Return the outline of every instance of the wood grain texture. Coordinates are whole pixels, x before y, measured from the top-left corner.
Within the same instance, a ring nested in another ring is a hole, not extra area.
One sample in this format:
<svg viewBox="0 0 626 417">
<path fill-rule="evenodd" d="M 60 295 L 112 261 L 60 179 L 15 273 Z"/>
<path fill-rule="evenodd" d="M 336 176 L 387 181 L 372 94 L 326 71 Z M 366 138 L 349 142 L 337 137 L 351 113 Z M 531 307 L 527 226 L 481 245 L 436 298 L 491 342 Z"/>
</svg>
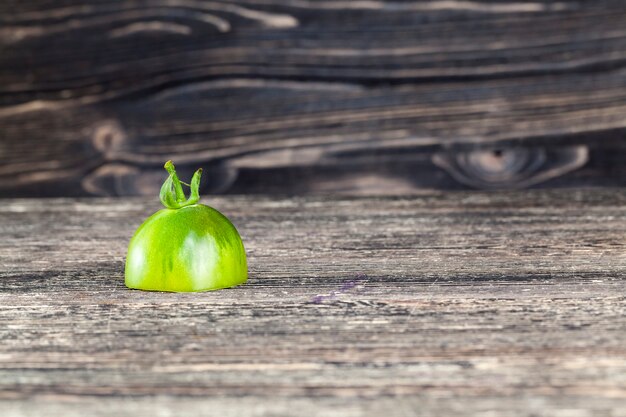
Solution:
<svg viewBox="0 0 626 417">
<path fill-rule="evenodd" d="M 626 5 L 622 0 L 505 2 L 499 1 L 384 1 L 238 0 L 62 1 L 25 0 L 0 4 L 0 155 L 0 193 L 5 196 L 52 195 L 152 195 L 160 183 L 160 165 L 169 158 L 193 171 L 199 164 L 212 171 L 214 182 L 205 192 L 268 192 L 307 193 L 352 191 L 368 193 L 407 190 L 512 187 L 544 183 L 567 174 L 568 181 L 555 181 L 548 185 L 626 185 L 623 160 L 625 151 L 626 73 Z M 505 148 L 510 160 L 468 157 L 467 153 Z M 462 169 L 450 160 L 473 160 Z M 338 186 L 330 188 L 325 178 L 330 176 Z M 571 146 L 583 146 L 574 158 Z M 270 184 L 275 177 L 285 179 L 282 184 Z"/>
<path fill-rule="evenodd" d="M 240 230 L 249 256 L 250 281 L 242 287 L 210 293 L 179 294 L 132 291 L 123 286 L 123 267 L 126 245 L 134 229 L 159 206 L 155 201 L 98 199 L 4 200 L 0 209 L 0 409 L 5 417 L 46 416 L 301 416 L 570 416 L 626 416 L 626 239 L 626 191 L 604 191 L 428 194 L 414 198 L 315 198 L 219 197 L 206 201 L 229 216 Z"/>
</svg>

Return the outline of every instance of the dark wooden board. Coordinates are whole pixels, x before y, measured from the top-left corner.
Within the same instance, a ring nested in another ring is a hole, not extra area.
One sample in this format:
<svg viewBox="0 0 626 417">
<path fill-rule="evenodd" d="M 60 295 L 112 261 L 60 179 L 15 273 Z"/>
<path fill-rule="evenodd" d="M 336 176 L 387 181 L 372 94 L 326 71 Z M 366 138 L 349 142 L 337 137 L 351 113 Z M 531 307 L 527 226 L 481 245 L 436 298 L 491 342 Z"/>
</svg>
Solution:
<svg viewBox="0 0 626 417">
<path fill-rule="evenodd" d="M 315 198 L 221 197 L 204 200 L 227 214 L 240 230 L 249 256 L 250 281 L 238 288 L 209 293 L 179 294 L 130 291 L 123 284 L 123 265 L 128 239 L 143 219 L 158 208 L 156 201 L 100 199 L 4 200 L 0 206 L 0 409 L 3 417 L 45 416 L 330 416 L 622 416 L 626 411 L 626 191 L 541 191 L 507 193 L 444 193 L 411 198 Z"/>
<path fill-rule="evenodd" d="M 0 3 L 0 196 L 152 195 L 162 181 L 161 165 L 170 158 L 189 171 L 203 165 L 214 178 L 204 192 L 307 194 L 324 192 L 413 193 L 428 189 L 491 188 L 496 187 L 626 185 L 624 164 L 626 137 L 626 3 L 622 1 L 416 1 L 238 0 L 66 1 L 20 0 Z"/>
</svg>

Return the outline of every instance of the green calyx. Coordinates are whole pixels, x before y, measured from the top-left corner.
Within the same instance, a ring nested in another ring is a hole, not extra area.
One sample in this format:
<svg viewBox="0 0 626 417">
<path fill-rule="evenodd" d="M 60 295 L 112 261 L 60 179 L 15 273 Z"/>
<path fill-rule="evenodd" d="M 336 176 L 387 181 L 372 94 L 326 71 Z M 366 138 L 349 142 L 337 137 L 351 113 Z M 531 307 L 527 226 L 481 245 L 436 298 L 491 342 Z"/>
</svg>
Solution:
<svg viewBox="0 0 626 417">
<path fill-rule="evenodd" d="M 180 181 L 176 173 L 175 168 L 171 160 L 165 163 L 164 168 L 168 171 L 169 175 L 165 182 L 163 184 L 160 191 L 160 200 L 165 207 L 171 209 L 180 209 L 180 208 L 195 204 L 199 201 L 199 188 L 202 171 L 201 168 L 196 171 L 192 177 L 191 184 L 187 184 Z M 190 194 L 188 198 L 186 197 L 182 187 L 182 183 L 190 187 Z"/>
</svg>

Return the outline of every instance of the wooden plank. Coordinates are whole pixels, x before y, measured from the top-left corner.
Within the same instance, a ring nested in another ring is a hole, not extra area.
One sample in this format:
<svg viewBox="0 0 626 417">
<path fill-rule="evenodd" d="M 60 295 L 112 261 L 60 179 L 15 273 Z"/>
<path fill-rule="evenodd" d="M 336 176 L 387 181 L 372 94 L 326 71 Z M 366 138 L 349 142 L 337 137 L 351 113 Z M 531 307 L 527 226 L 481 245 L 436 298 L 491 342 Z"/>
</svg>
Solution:
<svg viewBox="0 0 626 417">
<path fill-rule="evenodd" d="M 626 78 L 623 65 L 626 60 L 626 5 L 621 1 L 541 1 L 518 3 L 459 1 L 370 1 L 246 0 L 223 2 L 191 0 L 169 0 L 102 2 L 28 0 L 0 4 L 0 153 L 4 156 L 0 174 L 0 191 L 4 196 L 77 195 L 152 195 L 160 182 L 160 165 L 169 158 L 191 171 L 201 164 L 211 171 L 215 181 L 204 192 L 286 192 L 314 193 L 322 191 L 417 192 L 427 189 L 451 189 L 469 186 L 489 188 L 486 171 L 496 169 L 500 187 L 526 186 L 565 175 L 589 162 L 585 169 L 551 185 L 626 185 L 623 163 L 625 143 Z M 433 157 L 438 153 L 460 153 L 483 148 L 508 148 L 510 160 L 483 166 L 485 158 L 464 170 Z M 518 147 L 539 147 L 544 156 L 533 156 L 528 164 Z M 574 157 L 565 146 L 584 145 L 585 156 Z M 339 178 L 342 186 L 333 188 L 326 177 Z"/>
<path fill-rule="evenodd" d="M 123 264 L 127 241 L 139 223 L 159 206 L 154 200 L 81 199 L 5 200 L 0 207 L 0 404 L 4 416 L 35 416 L 44 408 L 50 416 L 183 415 L 268 416 L 312 415 L 363 416 L 394 415 L 621 416 L 626 408 L 626 312 L 624 271 L 626 267 L 626 191 L 530 191 L 514 193 L 434 193 L 412 198 L 317 198 L 219 197 L 205 201 L 227 214 L 240 230 L 249 255 L 250 281 L 243 287 L 211 293 L 175 294 L 132 291 L 123 286 Z"/>
</svg>

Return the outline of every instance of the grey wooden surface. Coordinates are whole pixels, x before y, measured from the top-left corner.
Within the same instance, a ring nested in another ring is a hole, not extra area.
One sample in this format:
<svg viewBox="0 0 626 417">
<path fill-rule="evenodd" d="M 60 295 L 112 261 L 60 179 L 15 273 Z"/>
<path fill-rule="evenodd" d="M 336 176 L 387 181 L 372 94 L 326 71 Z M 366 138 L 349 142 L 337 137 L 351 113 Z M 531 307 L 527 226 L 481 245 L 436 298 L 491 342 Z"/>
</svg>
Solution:
<svg viewBox="0 0 626 417">
<path fill-rule="evenodd" d="M 202 165 L 213 176 L 204 193 L 318 193 L 351 191 L 404 194 L 434 189 L 546 186 L 626 186 L 626 2 L 622 0 L 537 0 L 533 1 L 461 0 L 4 0 L 0 4 L 0 154 L 4 156 L 0 172 L 0 197 L 155 195 L 162 182 L 162 164 L 169 158 L 189 174 Z"/>
<path fill-rule="evenodd" d="M 3 417 L 32 416 L 382 416 L 626 416 L 626 191 L 598 191 L 428 194 L 410 198 L 317 198 L 219 197 L 204 201 L 226 213 L 240 229 L 249 256 L 250 280 L 246 286 L 212 293 L 179 294 L 132 291 L 123 286 L 123 264 L 128 238 L 145 217 L 158 208 L 157 201 L 101 199 L 3 200 L 0 205 L 0 411 Z"/>
</svg>

